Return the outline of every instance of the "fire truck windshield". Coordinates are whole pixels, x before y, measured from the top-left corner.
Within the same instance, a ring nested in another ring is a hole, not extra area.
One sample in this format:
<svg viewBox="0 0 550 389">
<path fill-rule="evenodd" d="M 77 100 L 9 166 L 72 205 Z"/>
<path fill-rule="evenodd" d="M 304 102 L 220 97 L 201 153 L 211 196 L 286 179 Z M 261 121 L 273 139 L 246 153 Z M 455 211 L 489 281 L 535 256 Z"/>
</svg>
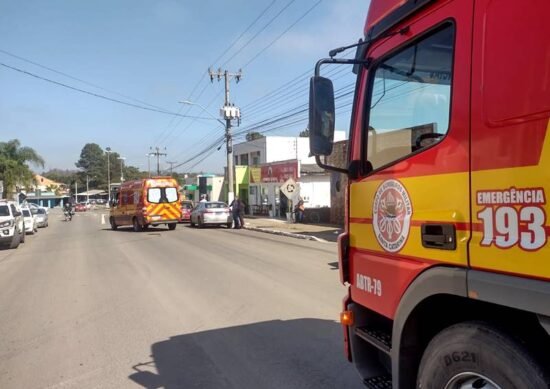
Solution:
<svg viewBox="0 0 550 389">
<path fill-rule="evenodd" d="M 439 140 L 447 133 L 449 124 L 454 33 L 454 25 L 448 25 L 377 63 L 374 68 L 374 76 L 370 101 L 368 148 L 367 153 L 369 160 L 375 169 L 390 163 Z"/>
</svg>

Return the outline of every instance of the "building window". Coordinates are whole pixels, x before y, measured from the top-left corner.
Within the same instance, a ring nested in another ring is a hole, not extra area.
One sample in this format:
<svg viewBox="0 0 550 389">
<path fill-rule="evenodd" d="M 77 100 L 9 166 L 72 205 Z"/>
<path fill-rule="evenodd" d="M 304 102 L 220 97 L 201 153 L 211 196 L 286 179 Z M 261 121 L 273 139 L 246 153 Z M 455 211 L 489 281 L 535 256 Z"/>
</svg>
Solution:
<svg viewBox="0 0 550 389">
<path fill-rule="evenodd" d="M 242 154 L 240 155 L 241 165 L 249 166 L 248 165 L 248 154 Z"/>
<path fill-rule="evenodd" d="M 259 165 L 260 163 L 260 151 L 255 152 L 251 153 L 252 165 Z"/>
</svg>

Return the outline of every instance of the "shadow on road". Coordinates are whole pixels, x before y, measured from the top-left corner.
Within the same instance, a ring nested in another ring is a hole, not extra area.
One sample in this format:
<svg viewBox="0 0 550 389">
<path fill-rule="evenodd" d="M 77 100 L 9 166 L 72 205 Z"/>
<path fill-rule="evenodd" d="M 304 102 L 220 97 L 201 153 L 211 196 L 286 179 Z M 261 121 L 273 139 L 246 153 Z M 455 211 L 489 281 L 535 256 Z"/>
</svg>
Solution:
<svg viewBox="0 0 550 389">
<path fill-rule="evenodd" d="M 338 235 L 343 231 L 340 229 L 331 229 L 329 230 L 314 232 L 310 232 L 306 231 L 300 232 L 300 234 L 309 236 L 313 236 L 330 242 L 337 242 Z"/>
<path fill-rule="evenodd" d="M 314 319 L 299 319 L 285 321 L 277 320 L 176 336 L 153 344 L 151 348 L 152 360 L 137 364 L 132 367 L 134 371 L 128 378 L 147 389 L 166 388 L 245 388 L 359 388 L 359 380 L 354 370 L 343 356 L 342 333 L 340 325 L 333 321 Z"/>
</svg>

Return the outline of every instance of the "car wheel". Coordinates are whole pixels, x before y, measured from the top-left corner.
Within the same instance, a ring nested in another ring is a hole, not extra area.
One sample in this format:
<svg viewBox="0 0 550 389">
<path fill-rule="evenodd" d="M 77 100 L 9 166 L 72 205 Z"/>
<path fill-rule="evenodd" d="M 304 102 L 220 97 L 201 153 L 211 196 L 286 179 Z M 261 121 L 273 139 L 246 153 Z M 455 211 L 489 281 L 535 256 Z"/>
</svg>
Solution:
<svg viewBox="0 0 550 389">
<path fill-rule="evenodd" d="M 534 359 L 522 344 L 503 332 L 483 323 L 477 322 L 467 322 L 454 325 L 442 331 L 431 340 L 422 357 L 416 387 L 425 389 L 454 388 L 549 388 L 550 381 L 544 370 Z"/>
<path fill-rule="evenodd" d="M 190 220 L 190 225 L 191 227 L 195 227 L 195 223 L 191 220 L 193 219 Z"/>
<path fill-rule="evenodd" d="M 140 232 L 142 231 L 142 227 L 138 220 L 138 218 L 134 217 L 133 220 L 133 228 L 134 232 Z"/>
<path fill-rule="evenodd" d="M 110 220 L 111 229 L 113 230 L 117 230 L 118 227 L 113 217 L 111 217 Z"/>
<path fill-rule="evenodd" d="M 11 242 L 9 246 L 10 249 L 16 249 L 19 245 L 22 239 L 20 235 L 18 236 L 14 235 Z"/>
<path fill-rule="evenodd" d="M 204 228 L 204 225 L 201 218 L 198 218 L 198 227 L 200 228 Z"/>
<path fill-rule="evenodd" d="M 232 223 L 226 223 L 226 227 L 229 229 L 233 228 L 232 227 Z"/>
</svg>

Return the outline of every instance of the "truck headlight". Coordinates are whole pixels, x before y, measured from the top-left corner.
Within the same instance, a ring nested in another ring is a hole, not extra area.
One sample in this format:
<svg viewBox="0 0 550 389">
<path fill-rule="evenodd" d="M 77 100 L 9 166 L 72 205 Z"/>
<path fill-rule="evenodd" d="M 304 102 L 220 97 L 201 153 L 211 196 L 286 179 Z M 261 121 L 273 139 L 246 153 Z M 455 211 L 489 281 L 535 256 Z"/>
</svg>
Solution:
<svg viewBox="0 0 550 389">
<path fill-rule="evenodd" d="M 7 227 L 12 227 L 14 225 L 14 221 L 13 219 L 11 220 L 0 223 L 0 228 Z"/>
</svg>

